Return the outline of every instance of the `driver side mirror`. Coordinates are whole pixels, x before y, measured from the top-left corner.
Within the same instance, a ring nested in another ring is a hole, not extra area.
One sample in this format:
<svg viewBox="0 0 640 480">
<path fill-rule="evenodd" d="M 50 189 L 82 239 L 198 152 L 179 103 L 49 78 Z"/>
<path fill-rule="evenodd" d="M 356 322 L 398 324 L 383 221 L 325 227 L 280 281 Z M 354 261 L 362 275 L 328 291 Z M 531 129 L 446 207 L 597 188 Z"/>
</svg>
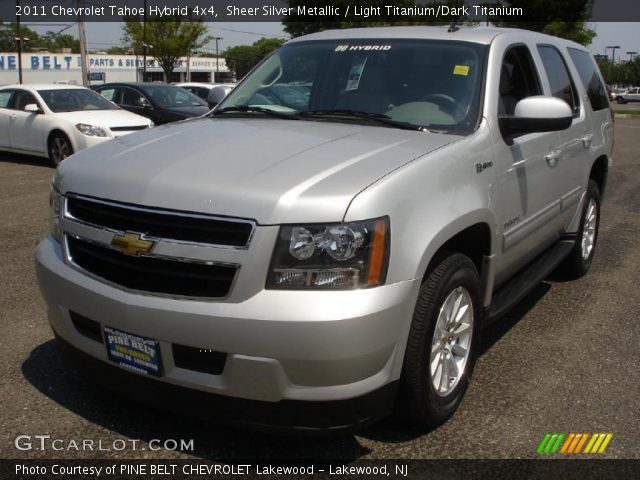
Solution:
<svg viewBox="0 0 640 480">
<path fill-rule="evenodd" d="M 150 110 L 152 109 L 152 106 L 150 102 L 144 97 L 139 97 L 136 101 L 136 106 L 142 107 L 142 108 Z"/>
<path fill-rule="evenodd" d="M 220 102 L 229 94 L 232 89 L 233 88 L 229 86 L 220 85 L 212 88 L 209 92 L 207 98 L 207 102 L 210 109 L 214 108 Z"/>
<path fill-rule="evenodd" d="M 26 111 L 32 113 L 43 113 L 37 104 L 27 104 L 26 106 L 25 104 L 24 111 Z"/>
<path fill-rule="evenodd" d="M 566 129 L 570 127 L 573 119 L 573 114 L 569 105 L 564 101 L 555 97 L 539 96 L 532 96 L 520 100 L 516 105 L 513 116 L 503 115 L 499 115 L 498 120 L 501 132 L 505 138 L 513 138 L 514 136 L 532 133 L 557 131 Z"/>
</svg>

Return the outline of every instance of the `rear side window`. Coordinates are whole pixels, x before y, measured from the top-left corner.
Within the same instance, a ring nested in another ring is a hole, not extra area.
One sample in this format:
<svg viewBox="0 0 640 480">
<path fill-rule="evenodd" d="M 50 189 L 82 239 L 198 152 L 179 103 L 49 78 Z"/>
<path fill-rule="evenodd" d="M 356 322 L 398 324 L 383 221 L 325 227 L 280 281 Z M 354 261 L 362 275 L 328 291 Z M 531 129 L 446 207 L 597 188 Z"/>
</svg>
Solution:
<svg viewBox="0 0 640 480">
<path fill-rule="evenodd" d="M 602 83 L 600 75 L 598 74 L 597 65 L 591 55 L 587 52 L 572 48 L 568 48 L 569 54 L 578 72 L 584 87 L 587 92 L 588 97 L 593 110 L 596 111 L 609 108 L 609 102 L 604 85 Z"/>
<path fill-rule="evenodd" d="M 115 101 L 115 88 L 106 88 L 105 89 L 101 89 L 98 93 L 108 100 L 113 101 Z"/>
<path fill-rule="evenodd" d="M 579 112 L 579 103 L 576 90 L 565 62 L 560 53 L 555 47 L 544 45 L 539 45 L 538 50 L 543 62 L 550 84 L 552 95 L 567 102 L 571 108 L 574 114 Z"/>
</svg>

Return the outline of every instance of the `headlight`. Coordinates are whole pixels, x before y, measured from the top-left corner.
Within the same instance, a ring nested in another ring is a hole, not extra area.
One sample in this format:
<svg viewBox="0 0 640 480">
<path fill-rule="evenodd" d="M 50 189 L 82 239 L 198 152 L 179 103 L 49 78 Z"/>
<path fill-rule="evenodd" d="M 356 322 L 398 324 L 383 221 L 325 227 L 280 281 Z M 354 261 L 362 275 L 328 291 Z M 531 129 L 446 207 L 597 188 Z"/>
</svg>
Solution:
<svg viewBox="0 0 640 480">
<path fill-rule="evenodd" d="M 281 226 L 273 256 L 266 287 L 274 289 L 350 289 L 384 284 L 388 264 L 389 248 L 389 218 L 385 218 L 344 224 Z"/>
<path fill-rule="evenodd" d="M 58 242 L 62 243 L 62 233 L 61 220 L 64 209 L 64 196 L 58 191 L 54 185 L 52 185 L 50 193 L 50 214 L 49 218 L 50 222 L 50 230 L 52 235 Z"/>
<path fill-rule="evenodd" d="M 90 136 L 102 137 L 106 137 L 107 135 L 106 131 L 103 128 L 88 124 L 81 123 L 74 125 L 78 130 L 85 135 Z"/>
</svg>

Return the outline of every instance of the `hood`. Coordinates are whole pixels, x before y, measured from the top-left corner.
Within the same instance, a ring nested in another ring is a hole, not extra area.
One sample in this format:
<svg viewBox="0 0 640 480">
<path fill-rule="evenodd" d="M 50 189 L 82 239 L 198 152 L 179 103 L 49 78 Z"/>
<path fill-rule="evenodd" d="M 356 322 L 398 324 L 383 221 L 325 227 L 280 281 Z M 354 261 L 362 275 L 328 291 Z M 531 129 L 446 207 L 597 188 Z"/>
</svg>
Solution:
<svg viewBox="0 0 640 480">
<path fill-rule="evenodd" d="M 125 136 L 79 152 L 63 162 L 58 170 L 58 185 L 63 193 L 70 192 L 140 205 L 254 219 L 261 224 L 341 221 L 352 198 L 383 176 L 418 157 L 462 138 L 457 136 L 352 124 L 264 118 L 210 118 L 206 117 L 158 127 Z"/>
<path fill-rule="evenodd" d="M 104 127 L 123 127 L 132 126 L 149 125 L 151 121 L 147 118 L 124 110 L 119 109 L 117 110 L 98 110 L 80 111 L 56 113 L 57 117 L 66 119 L 72 123 L 84 123 Z"/>
</svg>

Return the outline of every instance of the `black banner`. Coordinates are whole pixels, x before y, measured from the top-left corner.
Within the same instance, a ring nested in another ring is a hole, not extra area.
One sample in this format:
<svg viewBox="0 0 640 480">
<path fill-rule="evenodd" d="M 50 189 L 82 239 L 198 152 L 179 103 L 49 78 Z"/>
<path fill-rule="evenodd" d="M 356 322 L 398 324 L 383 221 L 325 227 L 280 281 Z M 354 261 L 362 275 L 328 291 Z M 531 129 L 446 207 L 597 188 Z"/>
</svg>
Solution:
<svg viewBox="0 0 640 480">
<path fill-rule="evenodd" d="M 535 2 L 515 2 L 513 7 L 505 0 L 479 1 L 462 0 L 456 3 L 437 0 L 430 1 L 420 0 L 372 0 L 291 2 L 297 6 L 289 6 L 289 2 L 281 0 L 129 0 L 125 2 L 118 0 L 0 0 L 0 22 L 14 22 L 18 15 L 22 22 L 75 22 L 82 16 L 86 22 L 114 22 L 130 16 L 147 17 L 147 21 L 155 21 L 175 15 L 197 17 L 209 22 L 250 22 L 281 21 L 287 18 L 294 18 L 299 21 L 381 22 L 390 23 L 414 22 L 419 21 L 449 23 L 453 17 L 460 17 L 467 21 L 484 22 L 499 18 L 515 21 L 548 21 L 549 10 L 540 8 Z M 594 0 L 589 21 L 600 22 L 631 22 L 640 21 L 640 4 L 635 0 Z M 567 18 L 557 18 L 556 21 L 573 21 Z"/>
<path fill-rule="evenodd" d="M 0 478 L 4 480 L 13 479 L 66 479 L 70 480 L 99 479 L 111 480 L 148 479 L 262 479 L 267 480 L 290 479 L 373 479 L 377 478 L 434 480 L 447 479 L 484 479 L 491 480 L 508 479 L 512 480 L 527 479 L 599 480 L 636 478 L 640 467 L 640 460 L 469 460 L 405 460 L 399 459 L 377 460 L 305 460 L 286 461 L 250 460 L 227 462 L 213 462 L 205 460 L 50 460 L 32 460 L 6 459 L 0 461 Z"/>
</svg>

